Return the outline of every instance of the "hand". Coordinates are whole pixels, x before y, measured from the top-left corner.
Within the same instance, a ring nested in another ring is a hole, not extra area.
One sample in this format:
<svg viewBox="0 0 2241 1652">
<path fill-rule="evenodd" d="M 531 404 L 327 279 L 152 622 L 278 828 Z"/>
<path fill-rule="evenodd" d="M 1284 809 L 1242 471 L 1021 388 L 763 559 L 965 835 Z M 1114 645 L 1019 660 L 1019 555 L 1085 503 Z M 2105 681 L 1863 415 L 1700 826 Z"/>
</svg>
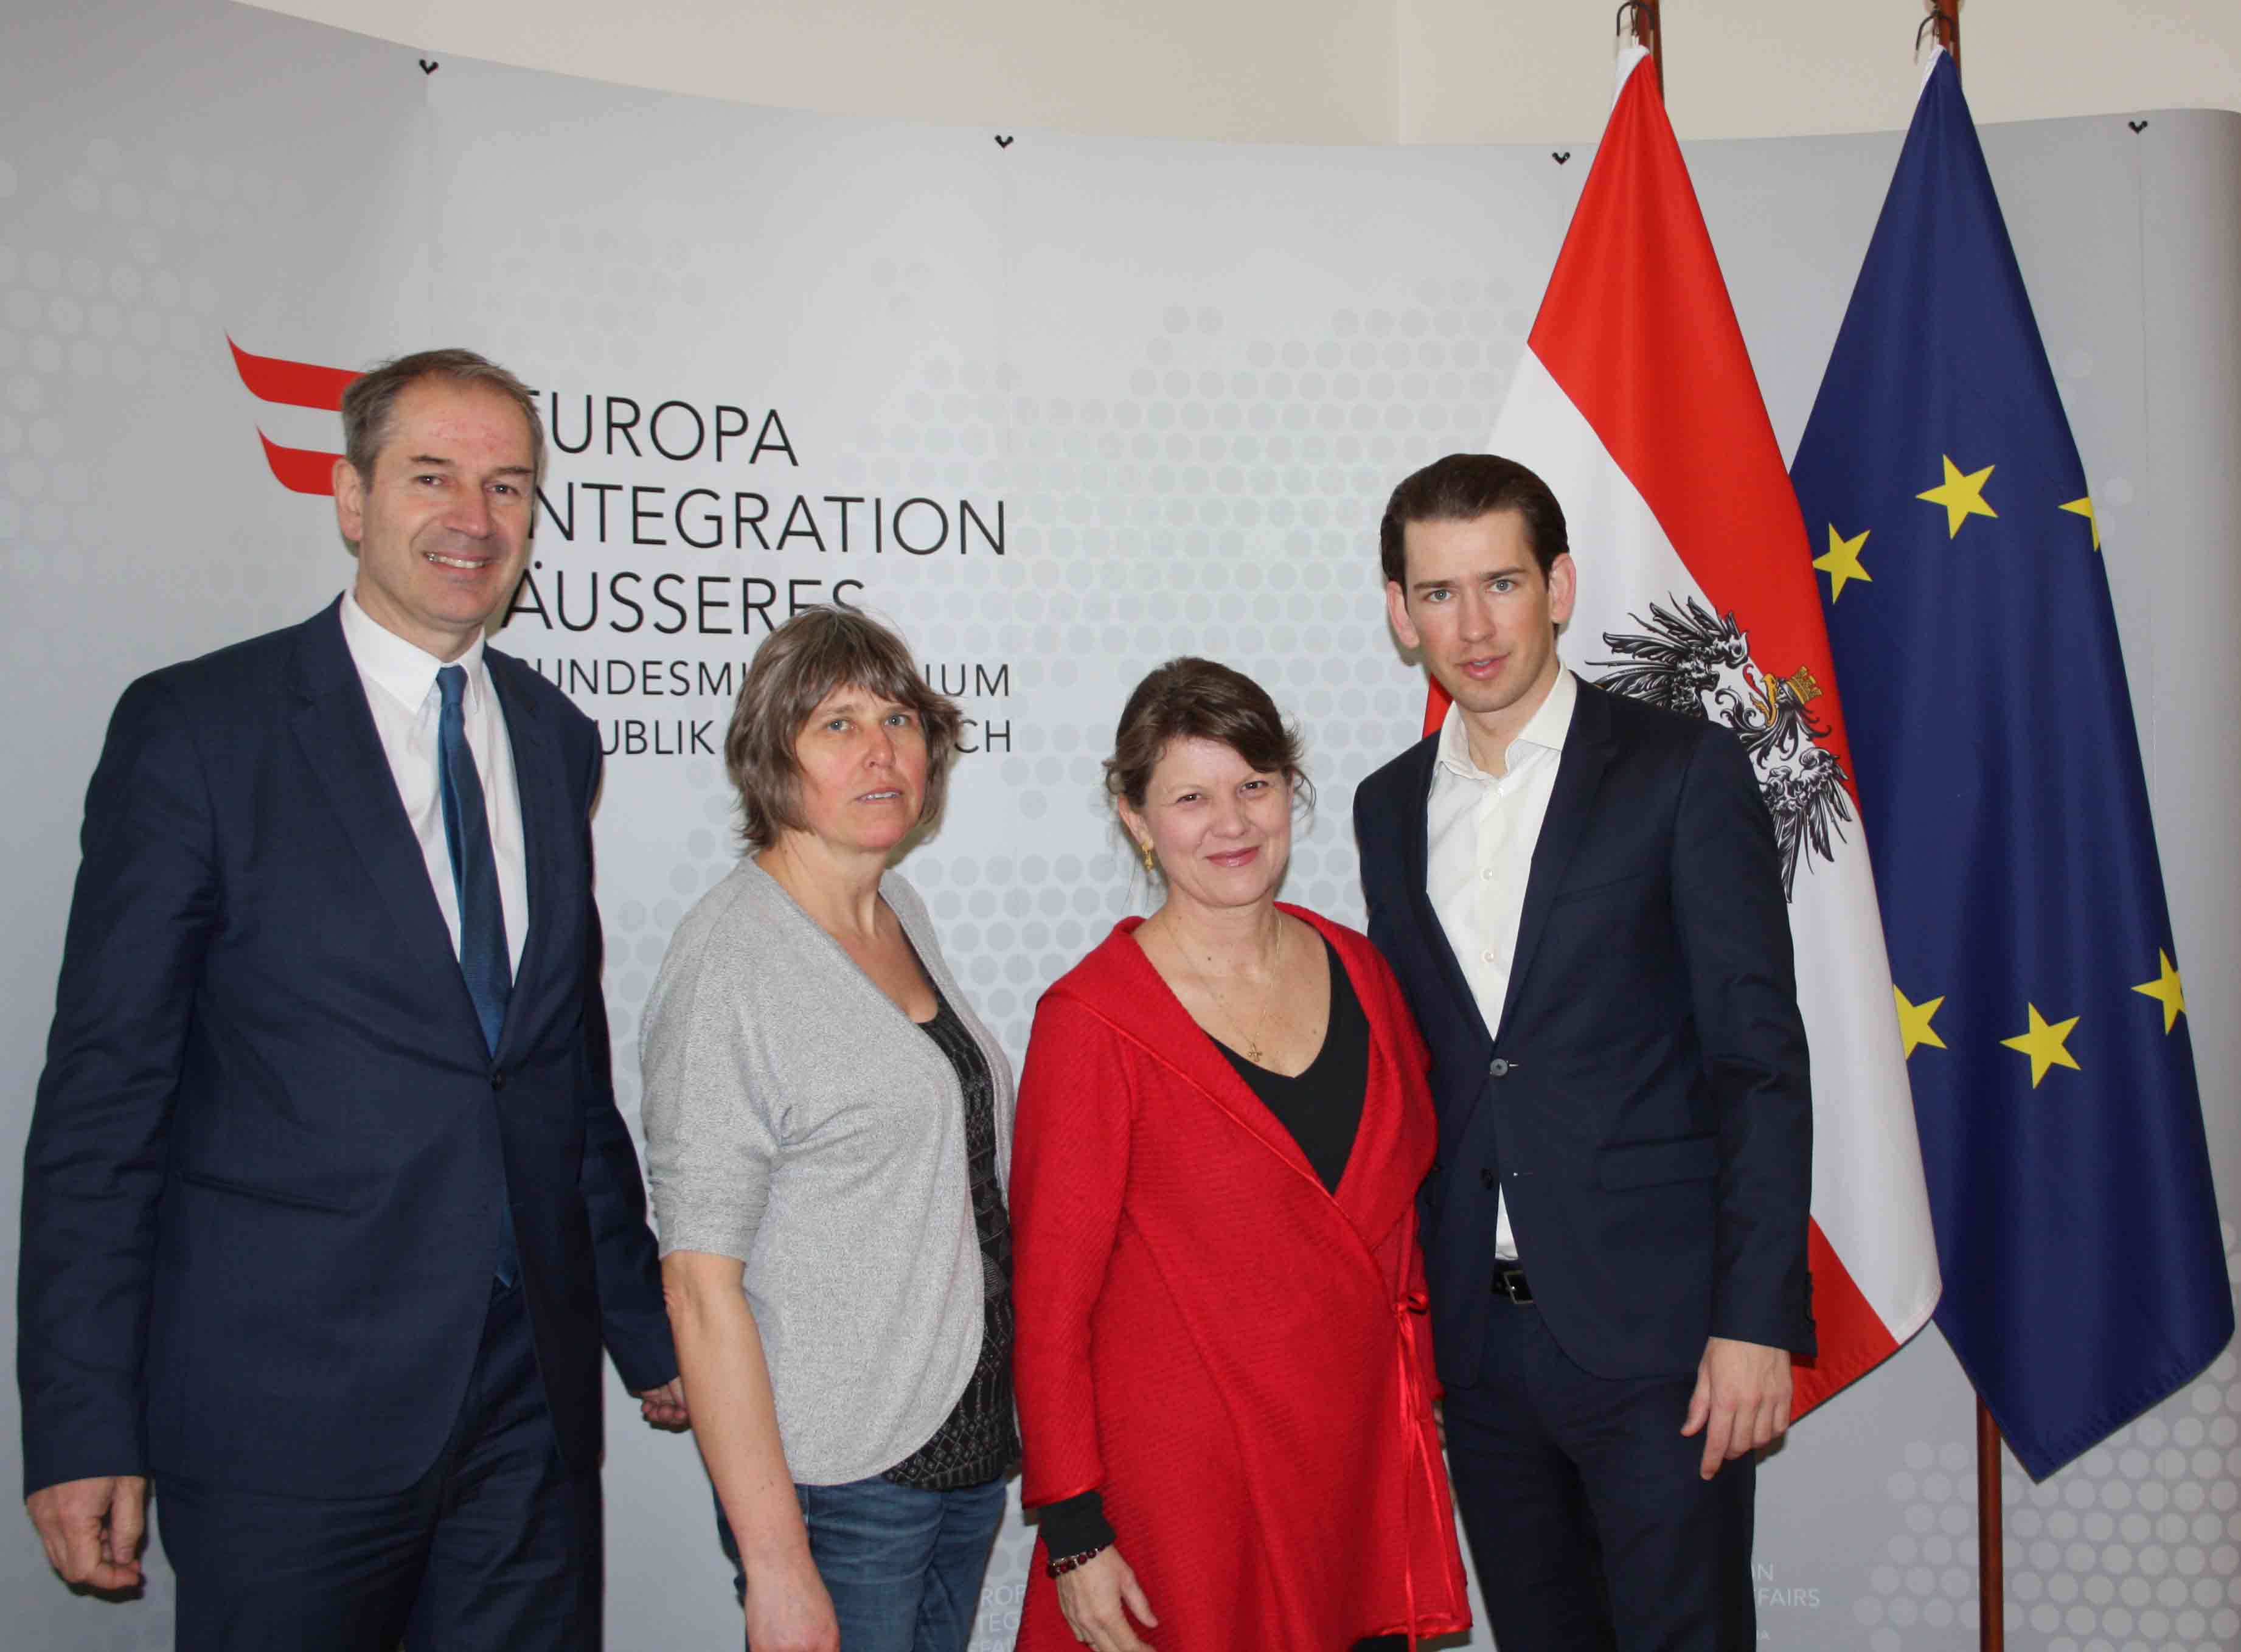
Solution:
<svg viewBox="0 0 2241 1652">
<path fill-rule="evenodd" d="M 1147 1643 L 1139 1638 L 1129 1621 L 1130 1615 L 1148 1628 L 1159 1623 L 1139 1582 L 1116 1548 L 1108 1547 L 1093 1560 L 1056 1579 L 1060 1611 L 1077 1641 L 1099 1652 L 1153 1652 Z"/>
<path fill-rule="evenodd" d="M 1714 1336 L 1708 1341 L 1682 1433 L 1684 1437 L 1704 1432 L 1704 1448 L 1700 1471 L 1704 1481 L 1712 1479 L 1726 1461 L 1769 1445 L 1787 1430 L 1790 1419 L 1792 1374 L 1790 1356 L 1785 1349 Z"/>
<path fill-rule="evenodd" d="M 50 1562 L 65 1582 L 107 1590 L 130 1589 L 144 1582 L 139 1553 L 145 1529 L 147 1480 L 137 1475 L 83 1478 L 43 1488 L 27 1498 L 27 1510 L 43 1542 Z"/>
<path fill-rule="evenodd" d="M 806 1549 L 782 1563 L 757 1565 L 748 1570 L 745 1607 L 746 1640 L 754 1652 L 841 1652 L 837 1619 L 828 1594 Z"/>
<path fill-rule="evenodd" d="M 649 1424 L 658 1428 L 681 1429 L 690 1427 L 690 1418 L 686 1401 L 681 1375 L 659 1387 L 637 1392 L 635 1397 L 640 1398 L 642 1419 Z"/>
</svg>

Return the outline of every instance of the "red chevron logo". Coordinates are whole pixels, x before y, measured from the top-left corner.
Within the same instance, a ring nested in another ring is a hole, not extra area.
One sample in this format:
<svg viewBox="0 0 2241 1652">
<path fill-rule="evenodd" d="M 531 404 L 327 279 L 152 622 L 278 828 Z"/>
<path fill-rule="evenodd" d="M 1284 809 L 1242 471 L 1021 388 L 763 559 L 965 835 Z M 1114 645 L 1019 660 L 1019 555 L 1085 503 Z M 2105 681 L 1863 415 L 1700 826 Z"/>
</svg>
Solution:
<svg viewBox="0 0 2241 1652">
<path fill-rule="evenodd" d="M 228 343 L 240 378 L 250 393 L 263 402 L 331 411 L 339 411 L 343 391 L 358 375 L 355 371 L 256 355 L 244 351 L 228 336 Z M 301 493 L 331 496 L 331 472 L 339 454 L 281 445 L 265 436 L 260 426 L 258 432 L 270 470 L 283 487 Z"/>
</svg>

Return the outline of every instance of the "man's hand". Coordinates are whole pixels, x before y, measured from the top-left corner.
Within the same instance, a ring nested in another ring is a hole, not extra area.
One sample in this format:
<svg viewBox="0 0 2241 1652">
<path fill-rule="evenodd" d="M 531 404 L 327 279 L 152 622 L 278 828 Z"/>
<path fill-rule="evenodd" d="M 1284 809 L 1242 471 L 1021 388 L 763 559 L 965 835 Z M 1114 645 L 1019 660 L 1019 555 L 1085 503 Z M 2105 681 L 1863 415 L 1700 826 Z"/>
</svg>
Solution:
<svg viewBox="0 0 2241 1652">
<path fill-rule="evenodd" d="M 139 1555 L 145 1528 L 147 1480 L 141 1476 L 109 1476 L 71 1481 L 43 1488 L 27 1498 L 26 1509 L 42 1539 L 51 1565 L 67 1582 L 110 1590 L 130 1589 L 144 1582 Z"/>
<path fill-rule="evenodd" d="M 635 1396 L 640 1400 L 642 1420 L 657 1428 L 680 1429 L 689 1427 L 690 1421 L 681 1375 L 659 1387 L 637 1392 Z"/>
<path fill-rule="evenodd" d="M 1708 1341 L 1682 1433 L 1684 1437 L 1704 1432 L 1704 1449 L 1700 1470 L 1702 1479 L 1711 1481 L 1726 1461 L 1769 1445 L 1787 1430 L 1790 1418 L 1792 1374 L 1789 1353 L 1785 1349 L 1714 1336 Z"/>
</svg>

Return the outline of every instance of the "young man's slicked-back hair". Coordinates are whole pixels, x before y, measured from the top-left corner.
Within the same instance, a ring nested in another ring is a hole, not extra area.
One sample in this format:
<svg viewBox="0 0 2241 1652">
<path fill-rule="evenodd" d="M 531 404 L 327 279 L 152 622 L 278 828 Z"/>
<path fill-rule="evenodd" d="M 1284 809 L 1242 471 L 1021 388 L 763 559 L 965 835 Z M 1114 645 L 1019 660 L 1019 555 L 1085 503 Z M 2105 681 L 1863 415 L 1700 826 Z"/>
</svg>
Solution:
<svg viewBox="0 0 2241 1652">
<path fill-rule="evenodd" d="M 1523 520 L 1529 544 L 1544 579 L 1557 557 L 1569 552 L 1563 512 L 1550 489 L 1534 472 L 1514 461 L 1491 454 L 1458 453 L 1447 456 L 1404 479 L 1392 493 L 1380 525 L 1381 559 L 1385 580 L 1406 587 L 1404 532 L 1410 523 L 1469 521 L 1499 511 L 1516 511 Z"/>
</svg>

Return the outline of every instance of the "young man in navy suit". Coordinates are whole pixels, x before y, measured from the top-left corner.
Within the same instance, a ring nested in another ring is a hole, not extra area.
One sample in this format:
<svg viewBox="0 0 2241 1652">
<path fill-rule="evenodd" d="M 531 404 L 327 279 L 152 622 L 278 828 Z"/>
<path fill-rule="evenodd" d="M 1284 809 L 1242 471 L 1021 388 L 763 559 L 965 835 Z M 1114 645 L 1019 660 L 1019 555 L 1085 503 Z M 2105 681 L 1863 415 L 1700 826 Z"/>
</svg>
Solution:
<svg viewBox="0 0 2241 1652">
<path fill-rule="evenodd" d="M 1433 1328 L 1455 1489 L 1501 1652 L 1740 1652 L 1756 1642 L 1751 1543 L 1754 1455 L 1788 1426 L 1791 1353 L 1812 1351 L 1806 1247 L 1811 1161 L 1809 1073 L 1773 827 L 1746 753 L 1729 731 L 1604 692 L 1571 675 L 1555 652 L 1577 579 L 1558 501 L 1529 470 L 1492 455 L 1451 455 L 1395 491 L 1380 531 L 1390 625 L 1455 702 L 1442 727 L 1362 783 L 1355 810 L 1370 934 L 1395 967 L 1430 1049 L 1441 1149 L 1422 1196 Z"/>
<path fill-rule="evenodd" d="M 352 382 L 342 404 L 346 453 L 333 472 L 338 522 L 358 563 L 352 589 L 311 621 L 140 679 L 120 699 L 90 788 L 55 1018 L 25 1160 L 17 1358 L 29 1513 L 64 1580 L 109 1590 L 136 1586 L 149 1488 L 177 1582 L 177 1644 L 191 1649 L 596 1649 L 600 1640 L 601 1345 L 654 1422 L 685 1420 L 636 1154 L 612 1094 L 588 823 L 602 756 L 592 724 L 532 670 L 483 645 L 526 559 L 545 440 L 531 394 L 511 375 L 464 350 L 405 357 Z"/>
</svg>

